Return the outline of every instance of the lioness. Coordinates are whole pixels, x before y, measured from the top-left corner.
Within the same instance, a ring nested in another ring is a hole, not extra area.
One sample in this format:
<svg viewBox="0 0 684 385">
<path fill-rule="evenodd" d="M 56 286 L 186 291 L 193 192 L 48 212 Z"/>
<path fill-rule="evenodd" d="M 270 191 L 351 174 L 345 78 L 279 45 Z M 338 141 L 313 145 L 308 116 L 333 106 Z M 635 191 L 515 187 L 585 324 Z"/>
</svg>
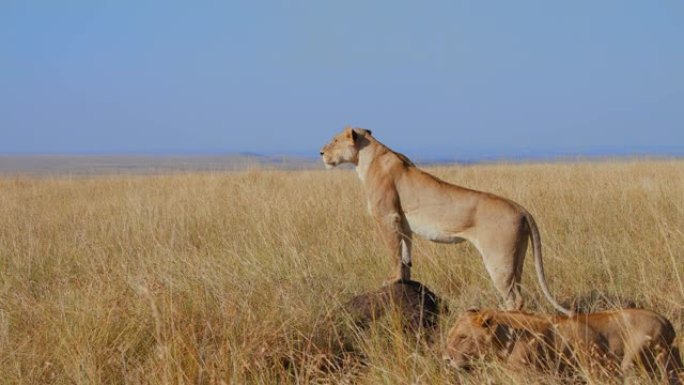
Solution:
<svg viewBox="0 0 684 385">
<path fill-rule="evenodd" d="M 674 343 L 675 333 L 671 323 L 661 315 L 644 309 L 620 309 L 591 314 L 584 314 L 573 317 L 556 316 L 549 317 L 513 311 L 483 310 L 470 310 L 458 318 L 449 333 L 445 355 L 453 365 L 461 368 L 470 366 L 474 359 L 496 356 L 513 365 L 530 364 L 544 368 L 563 368 L 565 363 L 588 365 L 589 369 L 599 366 L 607 369 L 609 373 L 614 373 L 619 367 L 624 375 L 636 364 L 652 375 L 659 369 L 664 370 L 669 384 L 681 384 L 680 376 L 684 370 L 678 348 Z"/>
<path fill-rule="evenodd" d="M 608 354 L 605 339 L 584 323 L 572 322 L 555 325 L 549 317 L 516 311 L 480 310 L 469 310 L 458 318 L 448 335 L 444 358 L 459 369 L 469 369 L 475 361 L 496 358 L 515 368 L 530 366 L 538 369 L 559 373 L 584 365 L 588 368 L 597 367 L 594 361 L 599 361 L 605 366 L 610 366 L 606 358 Z"/>
<path fill-rule="evenodd" d="M 331 168 L 344 163 L 353 163 L 365 190 L 368 209 L 374 218 L 380 232 L 390 251 L 391 258 L 398 263 L 397 280 L 410 280 L 412 234 L 416 233 L 432 241 L 446 243 L 456 243 L 467 240 L 473 243 L 483 257 L 485 266 L 496 288 L 503 297 L 508 309 L 522 309 L 524 302 L 519 288 L 528 241 L 531 236 L 538 280 L 546 297 L 555 308 L 566 314 L 572 313 L 557 303 L 551 295 L 545 279 L 542 260 L 540 234 L 533 218 L 523 207 L 507 199 L 488 193 L 472 190 L 447 183 L 416 167 L 407 157 L 388 148 L 373 137 L 370 130 L 347 127 L 319 151 L 327 168 Z"/>
<path fill-rule="evenodd" d="M 675 342 L 675 331 L 670 321 L 660 314 L 648 310 L 631 308 L 633 309 L 619 309 L 589 314 L 580 314 L 570 318 L 564 317 L 553 317 L 552 322 L 559 324 L 574 322 L 585 323 L 606 340 L 608 349 L 619 361 L 621 369 L 625 374 L 636 365 L 644 369 L 651 375 L 655 374 L 659 369 L 665 371 L 670 384 L 681 384 L 681 377 L 684 372 L 679 350 Z"/>
</svg>

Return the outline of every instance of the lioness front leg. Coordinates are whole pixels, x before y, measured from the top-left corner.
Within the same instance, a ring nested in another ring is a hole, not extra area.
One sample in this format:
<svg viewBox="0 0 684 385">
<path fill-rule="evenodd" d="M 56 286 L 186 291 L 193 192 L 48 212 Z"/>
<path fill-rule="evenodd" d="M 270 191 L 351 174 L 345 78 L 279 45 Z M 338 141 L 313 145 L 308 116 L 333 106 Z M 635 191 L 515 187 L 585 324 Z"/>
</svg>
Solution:
<svg viewBox="0 0 684 385">
<path fill-rule="evenodd" d="M 409 281 L 411 274 L 410 270 L 412 265 L 411 246 L 411 232 L 402 216 L 397 213 L 393 213 L 382 216 L 376 216 L 376 220 L 382 236 L 390 253 L 392 263 L 397 263 L 397 272 L 395 278 L 398 281 Z"/>
</svg>

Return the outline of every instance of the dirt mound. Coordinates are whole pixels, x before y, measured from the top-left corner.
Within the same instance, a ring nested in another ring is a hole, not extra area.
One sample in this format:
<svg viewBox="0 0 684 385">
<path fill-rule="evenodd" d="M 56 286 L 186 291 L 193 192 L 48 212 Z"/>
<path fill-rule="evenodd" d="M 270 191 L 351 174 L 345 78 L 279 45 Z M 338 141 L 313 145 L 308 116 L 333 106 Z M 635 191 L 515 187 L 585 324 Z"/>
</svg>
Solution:
<svg viewBox="0 0 684 385">
<path fill-rule="evenodd" d="M 345 310 L 350 314 L 353 321 L 356 326 L 363 329 L 368 327 L 372 323 L 382 318 L 394 310 L 397 314 L 405 331 L 413 333 L 425 333 L 428 337 L 437 329 L 438 318 L 443 306 L 443 301 L 434 293 L 424 285 L 416 281 L 400 281 L 382 287 L 374 291 L 357 295 L 345 304 Z"/>
</svg>

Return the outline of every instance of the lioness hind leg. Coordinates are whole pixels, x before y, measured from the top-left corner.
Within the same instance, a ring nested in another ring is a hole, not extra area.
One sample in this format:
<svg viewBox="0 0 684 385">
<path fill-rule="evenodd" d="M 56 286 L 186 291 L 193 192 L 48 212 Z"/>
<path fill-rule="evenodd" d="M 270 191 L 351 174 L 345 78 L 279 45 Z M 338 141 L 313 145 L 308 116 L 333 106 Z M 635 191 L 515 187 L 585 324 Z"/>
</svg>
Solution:
<svg viewBox="0 0 684 385">
<path fill-rule="evenodd" d="M 495 287 L 503 298 L 506 310 L 520 310 L 524 305 L 524 301 L 520 292 L 519 280 L 516 276 L 516 269 L 511 264 L 512 257 L 507 255 L 500 256 L 496 255 L 489 255 L 484 257 L 485 266 L 492 280 Z"/>
<path fill-rule="evenodd" d="M 477 247 L 482 255 L 485 266 L 492 280 L 495 287 L 502 297 L 507 310 L 519 310 L 523 308 L 524 304 L 524 299 L 521 294 L 520 289 L 520 284 L 522 276 L 523 264 L 527 247 L 527 238 L 518 240 L 512 249 L 501 249 L 497 247 L 492 248 L 482 247 Z"/>
<path fill-rule="evenodd" d="M 660 375 L 664 384 L 681 384 L 680 374 L 676 367 L 682 364 L 678 354 L 675 356 L 673 351 L 672 342 L 660 337 L 655 338 L 643 344 L 640 348 L 638 353 L 632 355 L 634 365 L 647 372 L 650 377 L 654 379 Z M 629 352 L 626 353 L 625 360 L 629 356 Z"/>
<path fill-rule="evenodd" d="M 672 342 L 660 341 L 652 351 L 654 364 L 652 368 L 654 372 L 662 372 L 663 383 L 671 385 L 681 385 L 684 378 L 684 366 L 682 363 L 679 350 Z"/>
<path fill-rule="evenodd" d="M 667 355 L 667 361 L 665 365 L 667 372 L 668 380 L 668 384 L 673 385 L 681 385 L 684 381 L 684 365 L 682 361 L 679 349 L 676 345 L 672 344 Z"/>
</svg>

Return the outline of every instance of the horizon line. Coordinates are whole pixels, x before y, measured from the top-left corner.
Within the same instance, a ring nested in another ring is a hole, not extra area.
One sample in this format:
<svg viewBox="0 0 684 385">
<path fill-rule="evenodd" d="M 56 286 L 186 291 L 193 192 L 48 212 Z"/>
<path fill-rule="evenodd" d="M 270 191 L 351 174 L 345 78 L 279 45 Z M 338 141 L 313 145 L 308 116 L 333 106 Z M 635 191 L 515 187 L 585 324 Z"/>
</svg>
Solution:
<svg viewBox="0 0 684 385">
<path fill-rule="evenodd" d="M 398 150 L 411 158 L 431 160 L 453 160 L 466 159 L 470 161 L 500 159 L 539 159 L 577 157 L 628 157 L 632 156 L 677 157 L 684 156 L 684 146 L 638 146 L 627 148 L 604 146 L 596 146 L 579 149 L 560 148 L 541 150 L 513 148 L 508 150 L 501 148 L 496 148 L 473 150 L 456 149 L 452 151 L 436 150 Z M 174 149 L 170 150 L 134 150 L 112 151 L 32 151 L 0 152 L 0 157 L 144 157 L 148 158 L 163 157 L 244 157 L 278 158 L 319 159 L 317 152 L 299 150 L 283 151 L 258 151 L 244 150 L 240 151 L 224 150 L 187 150 Z"/>
</svg>

